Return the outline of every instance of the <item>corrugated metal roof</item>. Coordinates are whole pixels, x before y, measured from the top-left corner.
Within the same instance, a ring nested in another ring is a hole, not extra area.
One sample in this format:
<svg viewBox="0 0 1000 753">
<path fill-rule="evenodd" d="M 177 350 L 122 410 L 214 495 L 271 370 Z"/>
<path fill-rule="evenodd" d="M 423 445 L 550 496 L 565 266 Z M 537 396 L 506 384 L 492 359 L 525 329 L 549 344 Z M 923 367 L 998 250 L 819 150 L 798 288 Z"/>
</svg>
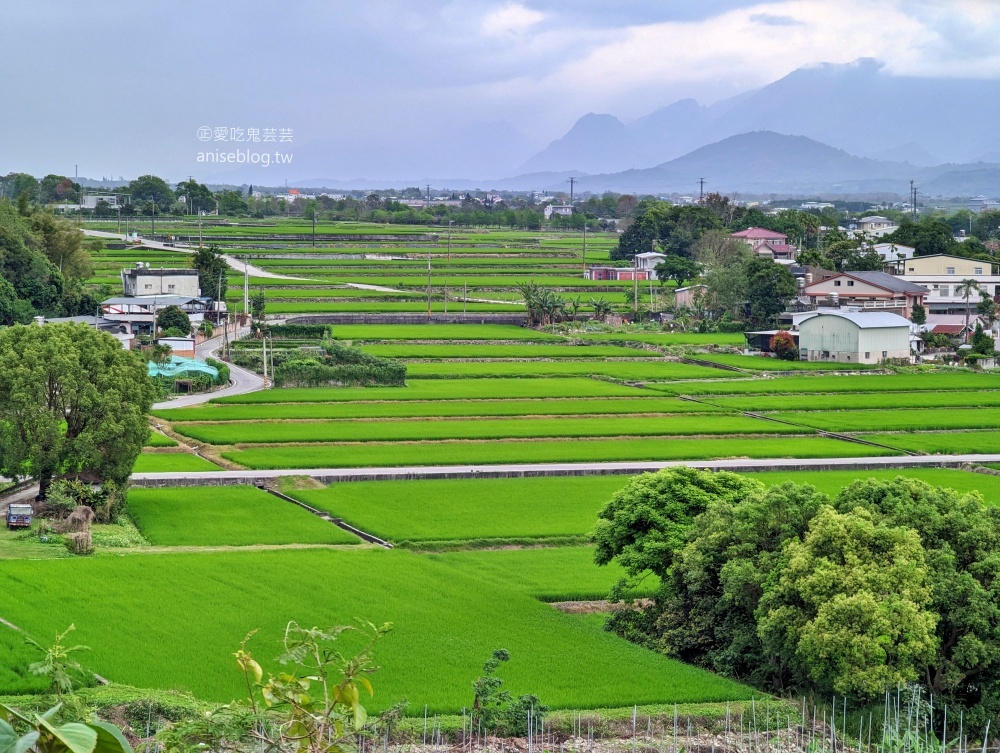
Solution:
<svg viewBox="0 0 1000 753">
<path fill-rule="evenodd" d="M 888 312 L 860 312 L 838 311 L 819 311 L 817 316 L 801 322 L 800 326 L 813 323 L 824 317 L 838 317 L 846 319 L 854 323 L 861 329 L 878 328 L 904 327 L 909 328 L 910 322 L 902 316 Z"/>
<path fill-rule="evenodd" d="M 893 292 L 906 293 L 925 293 L 929 292 L 925 287 L 902 279 L 898 276 L 876 271 L 852 271 L 844 273 L 848 276 L 862 280 L 869 283 L 889 290 Z"/>
</svg>

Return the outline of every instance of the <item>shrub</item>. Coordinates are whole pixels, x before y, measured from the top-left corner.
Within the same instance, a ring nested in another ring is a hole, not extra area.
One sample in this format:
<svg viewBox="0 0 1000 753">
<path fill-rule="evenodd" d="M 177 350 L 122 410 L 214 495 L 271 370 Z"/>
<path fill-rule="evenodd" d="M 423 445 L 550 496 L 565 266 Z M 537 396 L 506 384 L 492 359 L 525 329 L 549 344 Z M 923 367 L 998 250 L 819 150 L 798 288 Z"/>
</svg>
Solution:
<svg viewBox="0 0 1000 753">
<path fill-rule="evenodd" d="M 799 350 L 795 343 L 793 336 L 787 331 L 778 331 L 770 340 L 769 346 L 772 351 L 779 360 L 794 361 L 799 360 Z"/>
</svg>

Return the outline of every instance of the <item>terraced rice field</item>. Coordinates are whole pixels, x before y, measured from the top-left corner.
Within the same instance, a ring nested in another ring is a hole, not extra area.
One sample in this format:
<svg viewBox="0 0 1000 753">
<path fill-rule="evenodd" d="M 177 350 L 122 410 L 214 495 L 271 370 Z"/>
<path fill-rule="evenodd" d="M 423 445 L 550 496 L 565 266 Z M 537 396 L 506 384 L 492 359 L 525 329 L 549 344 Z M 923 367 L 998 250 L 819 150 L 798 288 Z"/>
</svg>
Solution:
<svg viewBox="0 0 1000 753">
<path fill-rule="evenodd" d="M 146 538 L 154 545 L 171 546 L 236 546 L 286 544 L 356 544 L 361 541 L 355 536 L 297 506 L 291 505 L 264 491 L 248 486 L 221 487 L 138 488 L 130 490 L 128 499 L 130 514 Z"/>
<path fill-rule="evenodd" d="M 729 458 L 801 458 L 856 457 L 903 454 L 885 449 L 819 437 L 752 437 L 739 438 L 697 439 L 649 439 L 532 440 L 479 442 L 375 443 L 316 445 L 292 445 L 224 451 L 222 457 L 251 469 L 314 468 L 345 468 L 450 465 L 476 465 L 626 461 L 654 461 Z"/>
<path fill-rule="evenodd" d="M 201 457 L 185 452 L 178 453 L 144 453 L 140 454 L 133 469 L 134 473 L 196 472 L 220 470 L 219 466 Z"/>
<path fill-rule="evenodd" d="M 586 536 L 593 527 L 597 514 L 613 493 L 625 484 L 621 476 L 585 476 L 500 479 L 463 479 L 336 483 L 322 489 L 289 491 L 294 497 L 394 543 L 502 539 L 545 539 Z"/>
</svg>

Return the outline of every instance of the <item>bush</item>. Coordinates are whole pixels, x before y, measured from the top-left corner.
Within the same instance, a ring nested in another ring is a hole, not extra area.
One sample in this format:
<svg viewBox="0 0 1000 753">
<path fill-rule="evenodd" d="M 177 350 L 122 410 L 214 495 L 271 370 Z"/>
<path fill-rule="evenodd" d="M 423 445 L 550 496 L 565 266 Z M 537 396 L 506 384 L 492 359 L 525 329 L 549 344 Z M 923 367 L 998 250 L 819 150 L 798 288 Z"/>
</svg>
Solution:
<svg viewBox="0 0 1000 753">
<path fill-rule="evenodd" d="M 296 339 L 322 340 L 332 336 L 332 325 L 318 325 L 286 324 L 278 325 L 262 324 L 260 328 L 262 333 L 277 340 Z"/>
<path fill-rule="evenodd" d="M 217 369 L 218 375 L 214 381 L 215 385 L 224 385 L 228 384 L 230 377 L 230 367 L 225 363 L 212 358 L 207 358 L 205 363 Z"/>
<path fill-rule="evenodd" d="M 779 331 L 770 340 L 769 346 L 772 351 L 779 360 L 794 361 L 799 360 L 799 350 L 795 343 L 793 336 L 787 331 Z"/>
</svg>

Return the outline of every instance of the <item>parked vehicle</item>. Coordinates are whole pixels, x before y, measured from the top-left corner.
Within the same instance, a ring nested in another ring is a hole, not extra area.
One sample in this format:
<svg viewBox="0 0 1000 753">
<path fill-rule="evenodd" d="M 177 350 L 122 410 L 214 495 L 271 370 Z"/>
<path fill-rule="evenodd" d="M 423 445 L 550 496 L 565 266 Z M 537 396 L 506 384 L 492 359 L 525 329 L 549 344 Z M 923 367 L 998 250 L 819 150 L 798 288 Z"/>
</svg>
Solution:
<svg viewBox="0 0 1000 753">
<path fill-rule="evenodd" d="M 33 509 L 30 504 L 14 503 L 9 506 L 6 513 L 6 524 L 8 529 L 23 528 L 30 528 L 33 518 Z"/>
</svg>

